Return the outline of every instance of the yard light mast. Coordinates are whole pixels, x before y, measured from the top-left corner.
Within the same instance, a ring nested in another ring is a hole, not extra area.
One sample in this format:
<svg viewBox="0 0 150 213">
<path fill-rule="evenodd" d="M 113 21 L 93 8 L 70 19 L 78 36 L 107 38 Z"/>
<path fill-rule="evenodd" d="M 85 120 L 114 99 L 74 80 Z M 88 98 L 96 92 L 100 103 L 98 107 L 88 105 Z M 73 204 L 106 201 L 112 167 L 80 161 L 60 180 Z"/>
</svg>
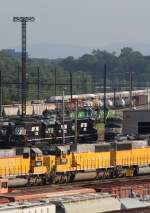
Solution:
<svg viewBox="0 0 150 213">
<path fill-rule="evenodd" d="M 22 41 L 21 39 L 22 47 L 22 82 L 21 86 L 22 102 L 22 116 L 25 116 L 26 114 L 26 91 L 27 87 L 26 89 L 27 84 L 26 79 L 26 62 L 27 58 L 26 45 L 26 23 L 29 22 L 34 22 L 35 20 L 35 18 L 33 17 L 13 17 L 13 22 L 21 22 L 22 36 Z"/>
</svg>

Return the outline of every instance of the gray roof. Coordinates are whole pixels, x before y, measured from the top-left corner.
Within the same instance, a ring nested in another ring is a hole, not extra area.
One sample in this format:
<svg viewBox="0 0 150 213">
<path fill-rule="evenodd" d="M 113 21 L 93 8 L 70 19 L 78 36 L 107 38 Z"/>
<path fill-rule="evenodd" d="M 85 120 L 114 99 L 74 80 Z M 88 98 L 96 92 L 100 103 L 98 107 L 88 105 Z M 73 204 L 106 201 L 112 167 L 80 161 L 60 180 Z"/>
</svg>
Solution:
<svg viewBox="0 0 150 213">
<path fill-rule="evenodd" d="M 121 204 L 122 208 L 123 209 L 127 209 L 136 208 L 145 207 L 149 205 L 143 202 L 138 199 L 134 198 L 124 198 L 120 199 Z"/>
</svg>

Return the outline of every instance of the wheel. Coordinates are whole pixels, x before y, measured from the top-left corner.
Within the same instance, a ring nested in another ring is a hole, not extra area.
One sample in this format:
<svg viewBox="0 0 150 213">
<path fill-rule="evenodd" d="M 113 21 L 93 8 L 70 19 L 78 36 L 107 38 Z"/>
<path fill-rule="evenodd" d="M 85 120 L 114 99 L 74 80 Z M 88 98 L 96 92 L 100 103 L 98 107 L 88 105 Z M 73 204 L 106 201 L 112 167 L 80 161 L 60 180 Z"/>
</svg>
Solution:
<svg viewBox="0 0 150 213">
<path fill-rule="evenodd" d="M 69 182 L 73 182 L 75 178 L 75 173 L 71 173 L 69 178 Z"/>
<path fill-rule="evenodd" d="M 139 167 L 137 165 L 134 169 L 133 175 L 136 176 L 139 174 Z"/>
</svg>

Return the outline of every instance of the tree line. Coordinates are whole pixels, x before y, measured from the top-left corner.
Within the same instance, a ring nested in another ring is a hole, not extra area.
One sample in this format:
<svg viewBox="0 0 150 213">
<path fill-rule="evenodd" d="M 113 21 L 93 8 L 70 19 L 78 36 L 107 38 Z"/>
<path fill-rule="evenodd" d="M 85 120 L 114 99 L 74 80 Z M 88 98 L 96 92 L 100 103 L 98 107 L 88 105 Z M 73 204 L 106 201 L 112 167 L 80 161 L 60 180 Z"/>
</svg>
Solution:
<svg viewBox="0 0 150 213">
<path fill-rule="evenodd" d="M 105 50 L 94 50 L 89 54 L 85 54 L 77 59 L 71 56 L 63 59 L 56 59 L 54 60 L 46 59 L 28 58 L 27 63 L 27 99 L 30 100 L 37 99 L 39 95 L 40 99 L 45 99 L 51 96 L 58 95 L 62 95 L 62 90 L 65 90 L 65 94 L 70 94 L 70 73 L 72 73 L 72 80 L 73 86 L 72 88 L 73 94 L 86 93 L 91 93 L 98 92 L 103 90 L 103 80 L 104 64 L 108 65 L 107 66 L 107 89 L 110 91 L 116 88 L 116 90 L 129 90 L 129 75 L 132 71 L 133 81 L 133 88 L 144 88 L 150 80 L 150 56 L 145 56 L 138 51 L 134 51 L 132 48 L 126 47 L 120 50 L 120 54 L 114 53 L 116 52 L 111 53 Z M 7 104 L 13 101 L 20 101 L 21 95 L 21 66 L 20 59 L 15 59 L 9 56 L 5 53 L 1 51 L 0 54 L 0 70 L 2 74 L 3 102 Z M 39 94 L 38 93 L 38 69 L 40 78 L 39 85 Z M 55 81 L 57 85 L 55 87 Z"/>
</svg>

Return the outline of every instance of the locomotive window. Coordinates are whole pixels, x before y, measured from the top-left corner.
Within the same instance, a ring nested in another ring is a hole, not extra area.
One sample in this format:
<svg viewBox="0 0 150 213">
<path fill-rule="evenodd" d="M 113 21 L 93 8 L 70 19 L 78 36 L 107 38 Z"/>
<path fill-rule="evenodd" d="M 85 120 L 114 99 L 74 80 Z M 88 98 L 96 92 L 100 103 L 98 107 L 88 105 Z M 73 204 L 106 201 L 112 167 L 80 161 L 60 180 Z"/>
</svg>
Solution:
<svg viewBox="0 0 150 213">
<path fill-rule="evenodd" d="M 31 152 L 31 158 L 35 158 L 36 156 L 37 155 L 33 152 Z"/>
<path fill-rule="evenodd" d="M 38 167 L 42 166 L 42 161 L 36 161 L 35 164 L 36 167 Z"/>
<path fill-rule="evenodd" d="M 48 128 L 48 133 L 53 133 L 54 132 L 54 128 Z"/>
<path fill-rule="evenodd" d="M 64 129 L 67 129 L 67 124 L 65 124 L 64 127 Z M 61 125 L 62 130 L 63 129 L 63 125 Z"/>
<path fill-rule="evenodd" d="M 39 131 L 39 127 L 37 126 L 33 126 L 35 127 L 32 127 L 31 131 L 35 131 L 35 132 Z"/>
<path fill-rule="evenodd" d="M 23 149 L 21 148 L 17 148 L 16 151 L 16 155 L 23 155 Z"/>
<path fill-rule="evenodd" d="M 23 153 L 23 158 L 29 158 L 29 153 Z"/>
<path fill-rule="evenodd" d="M 82 128 L 87 127 L 87 123 L 81 123 L 81 127 L 84 127 Z"/>
</svg>

